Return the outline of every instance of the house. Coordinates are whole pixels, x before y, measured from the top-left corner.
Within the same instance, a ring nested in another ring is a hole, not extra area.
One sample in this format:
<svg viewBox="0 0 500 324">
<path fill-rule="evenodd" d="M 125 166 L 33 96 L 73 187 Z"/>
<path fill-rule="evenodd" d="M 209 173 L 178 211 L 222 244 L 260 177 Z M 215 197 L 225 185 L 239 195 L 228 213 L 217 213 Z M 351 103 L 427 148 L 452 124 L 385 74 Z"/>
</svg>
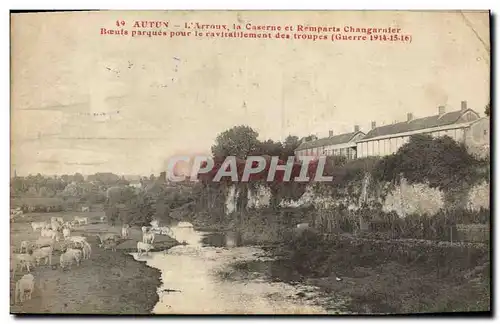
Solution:
<svg viewBox="0 0 500 324">
<path fill-rule="evenodd" d="M 389 155 L 395 153 L 398 149 L 409 141 L 410 136 L 418 134 L 428 134 L 435 137 L 447 135 L 459 142 L 464 143 L 466 139 L 466 134 L 469 130 L 472 123 L 480 118 L 476 112 L 468 108 L 466 101 L 462 101 L 460 110 L 450 112 L 446 113 L 444 106 L 439 106 L 437 115 L 414 119 L 411 113 L 407 113 L 407 121 L 384 126 L 376 127 L 376 123 L 372 121 L 372 129 L 367 133 L 365 137 L 357 141 L 357 154 L 358 158 L 370 156 L 380 156 Z"/>
<path fill-rule="evenodd" d="M 357 155 L 356 152 L 356 141 L 362 139 L 365 135 L 365 133 L 361 132 L 357 124 L 354 128 L 354 132 L 341 134 L 333 136 L 333 131 L 330 131 L 329 137 L 319 139 L 311 141 L 302 142 L 295 151 L 296 157 L 303 156 L 318 156 L 322 155 L 333 156 L 344 156 L 348 159 L 355 159 Z"/>
<path fill-rule="evenodd" d="M 465 139 L 465 143 L 467 148 L 470 153 L 479 157 L 485 157 L 489 155 L 490 149 L 490 117 L 482 117 L 472 122 L 468 128 L 466 132 Z"/>
</svg>

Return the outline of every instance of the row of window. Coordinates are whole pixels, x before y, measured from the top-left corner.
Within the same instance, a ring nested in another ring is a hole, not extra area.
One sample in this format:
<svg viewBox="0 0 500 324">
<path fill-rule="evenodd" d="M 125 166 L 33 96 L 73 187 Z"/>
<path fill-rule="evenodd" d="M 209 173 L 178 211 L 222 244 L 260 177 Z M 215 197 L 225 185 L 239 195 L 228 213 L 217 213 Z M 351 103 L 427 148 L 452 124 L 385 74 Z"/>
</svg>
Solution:
<svg viewBox="0 0 500 324">
<path fill-rule="evenodd" d="M 345 156 L 349 159 L 355 159 L 356 157 L 356 149 L 354 148 L 329 149 L 325 149 L 321 147 L 322 148 L 314 148 L 298 151 L 297 154 L 299 156 L 316 156 L 320 155 L 335 156 Z"/>
<path fill-rule="evenodd" d="M 398 149 L 409 141 L 409 136 L 402 137 L 397 137 L 385 139 L 358 143 L 356 148 L 326 149 L 324 147 L 308 149 L 296 152 L 298 156 L 316 156 L 320 155 L 335 156 L 345 156 L 349 159 L 354 159 L 357 157 L 362 157 L 379 155 L 387 155 L 395 153 Z M 430 133 L 427 133 L 434 137 L 449 136 L 458 142 L 462 142 L 465 136 L 464 129 L 450 129 L 452 130 L 447 130 Z"/>
<path fill-rule="evenodd" d="M 397 137 L 380 140 L 365 142 L 358 143 L 357 146 L 358 157 L 387 155 L 395 153 L 398 149 L 409 141 L 409 135 L 404 137 Z M 464 139 L 464 129 L 451 129 L 453 130 L 448 130 L 429 133 L 426 133 L 434 137 L 448 136 L 461 143 Z"/>
</svg>

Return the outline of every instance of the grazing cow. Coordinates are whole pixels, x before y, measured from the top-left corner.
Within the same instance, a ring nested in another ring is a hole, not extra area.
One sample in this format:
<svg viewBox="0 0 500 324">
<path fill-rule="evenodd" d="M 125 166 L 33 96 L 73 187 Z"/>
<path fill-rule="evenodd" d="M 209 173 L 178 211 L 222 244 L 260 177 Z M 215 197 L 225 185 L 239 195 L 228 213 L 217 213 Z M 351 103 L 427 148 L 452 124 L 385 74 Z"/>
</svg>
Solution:
<svg viewBox="0 0 500 324">
<path fill-rule="evenodd" d="M 155 247 L 151 244 L 142 242 L 138 241 L 140 242 L 137 242 L 137 251 L 138 255 L 142 255 L 142 253 L 143 251 L 149 254 L 150 250 L 151 250 Z"/>
<path fill-rule="evenodd" d="M 84 224 L 88 224 L 88 217 L 83 217 L 75 216 L 74 219 L 79 225 L 83 223 Z"/>
<path fill-rule="evenodd" d="M 89 243 L 85 242 L 82 243 L 83 247 L 82 252 L 83 252 L 83 256 L 85 259 L 89 259 L 91 254 L 91 247 Z"/>
<path fill-rule="evenodd" d="M 73 254 L 77 265 L 79 266 L 83 257 L 83 251 L 80 249 L 67 248 L 65 253 L 71 253 Z"/>
<path fill-rule="evenodd" d="M 62 234 L 63 232 L 63 236 L 65 240 L 69 238 L 71 233 L 70 229 L 66 227 L 63 227 Z"/>
<path fill-rule="evenodd" d="M 27 271 L 30 272 L 30 266 L 33 267 L 34 265 L 34 258 L 29 254 L 14 254 L 14 260 L 16 264 L 15 270 L 19 264 L 22 272 L 23 266 L 26 267 Z"/>
<path fill-rule="evenodd" d="M 101 216 L 100 219 L 101 222 L 104 222 L 106 220 L 106 216 Z"/>
<path fill-rule="evenodd" d="M 155 234 L 152 232 L 148 232 L 150 233 L 143 234 L 143 243 L 148 243 L 153 244 L 154 242 Z"/>
<path fill-rule="evenodd" d="M 122 236 L 122 238 L 128 238 L 130 234 L 130 231 L 128 227 L 127 228 L 125 224 L 122 228 L 121 234 Z"/>
<path fill-rule="evenodd" d="M 58 221 L 53 221 L 52 223 L 51 221 L 51 226 L 52 230 L 57 231 L 59 231 L 60 230 L 62 226 L 61 225 Z"/>
<path fill-rule="evenodd" d="M 111 251 L 116 252 L 116 248 L 118 244 L 119 243 L 115 240 L 110 239 L 106 240 L 99 246 L 103 247 L 104 250 L 111 249 Z"/>
<path fill-rule="evenodd" d="M 90 207 L 88 206 L 82 206 L 81 211 L 84 212 L 90 212 Z"/>
<path fill-rule="evenodd" d="M 111 240 L 116 241 L 120 239 L 120 235 L 115 233 L 105 233 L 96 235 L 98 238 L 100 242 L 99 248 L 100 247 L 102 247 L 104 243 L 105 242 Z"/>
<path fill-rule="evenodd" d="M 16 282 L 15 293 L 15 303 L 19 302 L 23 302 L 32 298 L 32 294 L 34 290 L 34 282 L 35 280 L 33 275 L 31 274 L 25 274 L 21 279 Z"/>
<path fill-rule="evenodd" d="M 40 263 L 41 258 L 46 260 L 45 264 L 48 265 L 46 264 L 52 265 L 52 247 L 42 247 L 44 248 L 39 248 L 33 251 L 32 255 L 36 262 L 37 267 Z"/>
<path fill-rule="evenodd" d="M 41 237 L 49 237 L 53 239 L 54 240 L 59 241 L 60 237 L 59 233 L 57 231 L 53 230 L 49 230 L 43 229 L 41 232 Z"/>
<path fill-rule="evenodd" d="M 74 260 L 79 266 L 82 255 L 82 251 L 75 249 L 67 249 L 67 251 L 60 255 L 60 266 L 63 270 L 67 267 L 72 265 Z"/>
<path fill-rule="evenodd" d="M 42 229 L 47 228 L 45 227 L 49 225 L 45 222 L 32 222 L 31 224 L 33 231 L 35 231 L 39 229 Z"/>
<path fill-rule="evenodd" d="M 54 244 L 54 240 L 51 238 L 44 237 L 39 237 L 35 243 L 35 246 L 38 248 L 48 246 L 53 246 Z"/>
<path fill-rule="evenodd" d="M 65 223 L 64 222 L 63 218 L 61 217 L 51 217 L 51 223 L 54 222 L 59 222 L 61 224 Z"/>
<path fill-rule="evenodd" d="M 20 247 L 19 252 L 22 253 L 23 253 L 23 251 L 26 253 L 28 253 L 28 249 L 30 245 L 31 244 L 27 241 L 22 241 Z"/>
<path fill-rule="evenodd" d="M 69 229 L 73 229 L 73 224 L 70 222 L 65 222 L 63 225 L 63 227 L 65 227 Z"/>
<path fill-rule="evenodd" d="M 87 241 L 86 237 L 80 236 L 71 236 L 66 239 L 67 242 L 73 243 L 81 248 Z"/>
</svg>

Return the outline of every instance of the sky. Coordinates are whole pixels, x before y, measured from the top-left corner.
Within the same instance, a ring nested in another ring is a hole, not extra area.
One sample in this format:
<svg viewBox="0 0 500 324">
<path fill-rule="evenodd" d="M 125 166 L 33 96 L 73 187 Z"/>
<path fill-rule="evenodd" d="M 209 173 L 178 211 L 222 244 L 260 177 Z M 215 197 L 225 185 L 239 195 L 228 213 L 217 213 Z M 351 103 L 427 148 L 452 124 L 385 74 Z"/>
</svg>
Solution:
<svg viewBox="0 0 500 324">
<path fill-rule="evenodd" d="M 460 101 L 467 100 L 468 106 L 482 115 L 489 100 L 489 18 L 487 12 L 347 12 L 306 11 L 284 12 L 213 11 L 205 12 L 103 12 L 13 14 L 11 22 L 11 173 L 15 170 L 18 175 L 111 172 L 119 174 L 157 174 L 164 170 L 169 157 L 180 154 L 208 154 L 217 134 L 235 125 L 249 125 L 259 133 L 259 139 L 283 140 L 289 133 L 300 137 L 312 134 L 325 138 L 331 129 L 336 134 L 351 132 L 356 124 L 367 133 L 373 120 L 379 125 L 405 120 L 409 111 L 417 118 L 437 114 L 438 106 L 445 104 L 447 111 L 460 109 Z M 116 20 L 122 20 L 131 25 L 134 20 L 158 20 L 180 25 L 189 22 L 216 24 L 297 25 L 372 27 L 397 27 L 412 38 L 412 43 L 396 43 L 345 41 L 321 41 L 262 39 L 199 39 L 192 37 L 131 37 L 99 34 L 100 28 L 117 29 Z"/>
</svg>

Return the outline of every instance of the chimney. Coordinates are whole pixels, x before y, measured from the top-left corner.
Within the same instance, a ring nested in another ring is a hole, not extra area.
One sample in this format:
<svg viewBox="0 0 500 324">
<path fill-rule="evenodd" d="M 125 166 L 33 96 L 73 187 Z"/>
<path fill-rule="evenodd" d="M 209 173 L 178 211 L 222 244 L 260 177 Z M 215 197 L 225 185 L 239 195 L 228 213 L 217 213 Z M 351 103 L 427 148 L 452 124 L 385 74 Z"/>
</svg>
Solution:
<svg viewBox="0 0 500 324">
<path fill-rule="evenodd" d="M 411 122 L 413 119 L 413 114 L 411 113 L 407 113 L 407 122 Z"/>
<path fill-rule="evenodd" d="M 445 106 L 439 106 L 438 110 L 439 114 L 439 118 L 440 117 L 445 114 Z"/>
<path fill-rule="evenodd" d="M 463 111 L 467 110 L 467 101 L 461 101 L 461 111 Z"/>
<path fill-rule="evenodd" d="M 359 125 L 355 125 L 354 128 L 354 132 L 359 132 Z"/>
<path fill-rule="evenodd" d="M 376 122 L 374 121 L 372 121 L 371 126 L 372 129 L 375 129 L 376 127 Z"/>
<path fill-rule="evenodd" d="M 333 137 L 333 130 L 329 130 L 329 137 Z"/>
</svg>

